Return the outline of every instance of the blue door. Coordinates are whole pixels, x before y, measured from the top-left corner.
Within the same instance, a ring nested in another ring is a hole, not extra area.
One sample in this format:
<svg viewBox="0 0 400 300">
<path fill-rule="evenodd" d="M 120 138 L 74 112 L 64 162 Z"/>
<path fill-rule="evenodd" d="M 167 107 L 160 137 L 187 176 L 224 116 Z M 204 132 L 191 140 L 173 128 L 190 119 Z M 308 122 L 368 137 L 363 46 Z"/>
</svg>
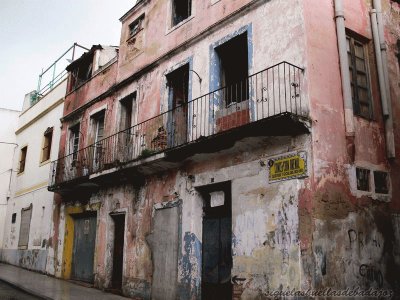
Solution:
<svg viewBox="0 0 400 300">
<path fill-rule="evenodd" d="M 94 280 L 94 253 L 95 249 L 96 229 L 96 215 L 81 215 L 83 216 L 76 217 L 74 221 L 74 239 L 72 259 L 72 272 L 71 277 L 75 280 L 83 281 L 92 283 Z"/>
</svg>

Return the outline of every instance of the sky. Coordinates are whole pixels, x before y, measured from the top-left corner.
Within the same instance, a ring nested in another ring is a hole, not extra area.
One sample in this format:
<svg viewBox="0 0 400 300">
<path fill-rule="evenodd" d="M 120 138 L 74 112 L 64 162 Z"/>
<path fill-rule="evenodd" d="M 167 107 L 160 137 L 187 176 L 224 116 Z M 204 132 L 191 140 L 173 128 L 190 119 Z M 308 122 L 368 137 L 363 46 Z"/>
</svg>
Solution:
<svg viewBox="0 0 400 300">
<path fill-rule="evenodd" d="M 42 69 L 46 69 L 70 47 L 75 42 L 88 48 L 95 44 L 119 46 L 121 26 L 119 19 L 135 4 L 135 0 L 0 0 L 0 107 L 17 110 L 21 110 L 25 94 L 36 89 L 39 75 Z M 67 63 L 65 58 L 60 63 L 56 73 L 60 73 Z"/>
</svg>

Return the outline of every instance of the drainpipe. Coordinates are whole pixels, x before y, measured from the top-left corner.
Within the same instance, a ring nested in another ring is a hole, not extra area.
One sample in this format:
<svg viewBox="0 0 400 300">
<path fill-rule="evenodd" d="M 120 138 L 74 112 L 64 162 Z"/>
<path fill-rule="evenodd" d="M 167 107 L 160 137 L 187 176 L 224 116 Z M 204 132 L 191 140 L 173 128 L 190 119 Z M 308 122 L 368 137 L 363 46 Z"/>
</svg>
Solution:
<svg viewBox="0 0 400 300">
<path fill-rule="evenodd" d="M 381 98 L 385 129 L 386 146 L 387 158 L 395 158 L 395 150 L 391 104 L 391 98 L 388 74 L 387 55 L 387 49 L 385 41 L 381 5 L 381 0 L 373 0 L 373 5 L 374 9 L 371 10 L 371 23 L 374 42 L 377 65 L 379 83 Z"/>
<path fill-rule="evenodd" d="M 346 134 L 347 147 L 347 151 L 353 162 L 355 156 L 354 135 L 355 135 L 354 120 L 353 106 L 350 81 L 349 68 L 346 40 L 345 23 L 343 4 L 342 0 L 334 0 L 335 16 L 336 27 L 338 48 L 339 52 L 339 59 L 341 76 L 342 90 L 344 105 L 345 126 Z"/>
</svg>

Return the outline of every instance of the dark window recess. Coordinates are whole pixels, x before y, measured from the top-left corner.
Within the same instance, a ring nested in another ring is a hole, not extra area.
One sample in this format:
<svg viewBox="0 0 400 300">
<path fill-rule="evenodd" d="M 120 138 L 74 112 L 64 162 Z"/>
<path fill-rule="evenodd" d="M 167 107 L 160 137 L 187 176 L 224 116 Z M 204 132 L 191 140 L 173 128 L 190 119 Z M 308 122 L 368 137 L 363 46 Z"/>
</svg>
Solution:
<svg viewBox="0 0 400 300">
<path fill-rule="evenodd" d="M 244 33 L 215 48 L 220 62 L 220 86 L 225 87 L 222 92 L 223 92 L 225 105 L 228 106 L 233 103 L 237 103 L 248 99 L 249 92 L 247 76 L 248 78 L 248 52 L 247 33 Z"/>
<path fill-rule="evenodd" d="M 143 23 L 145 15 L 144 14 L 142 15 L 129 25 L 129 37 L 131 37 L 135 35 L 142 29 L 143 29 Z"/>
<path fill-rule="evenodd" d="M 133 112 L 133 105 L 136 100 L 136 92 L 134 92 L 126 97 L 120 101 L 121 105 L 121 116 L 120 129 L 122 130 L 127 129 L 133 126 L 132 114 Z"/>
<path fill-rule="evenodd" d="M 375 192 L 378 193 L 383 194 L 387 194 L 389 193 L 389 189 L 388 174 L 387 172 L 378 171 L 374 171 L 374 172 Z"/>
<path fill-rule="evenodd" d="M 79 86 L 84 82 L 91 78 L 93 66 L 94 52 L 93 52 L 82 58 L 80 62 L 71 70 L 70 77 L 70 86 L 69 91 L 73 90 Z"/>
<path fill-rule="evenodd" d="M 192 5 L 192 1 L 190 0 L 172 0 L 172 26 L 174 26 L 178 24 L 191 16 Z"/>
<path fill-rule="evenodd" d="M 354 112 L 358 115 L 367 118 L 372 118 L 372 106 L 370 89 L 368 75 L 366 51 L 365 50 L 365 44 L 358 40 L 352 37 L 348 36 L 347 39 L 347 50 L 349 63 L 349 67 L 351 86 L 353 104 Z"/>
<path fill-rule="evenodd" d="M 16 217 L 18 215 L 15 213 L 13 213 L 12 216 L 11 222 L 13 225 L 16 221 Z"/>
<path fill-rule="evenodd" d="M 24 172 L 25 168 L 27 152 L 27 148 L 29 148 L 26 146 L 21 149 L 19 165 L 19 167 L 18 173 L 20 173 Z"/>
<path fill-rule="evenodd" d="M 187 123 L 188 111 L 189 81 L 189 64 L 185 64 L 185 65 L 168 74 L 167 79 L 168 90 L 169 96 L 168 100 L 169 108 L 171 111 L 169 115 L 168 127 L 167 131 L 171 133 L 169 141 L 168 140 L 170 146 L 180 145 L 187 141 Z"/>
<path fill-rule="evenodd" d="M 53 128 L 51 127 L 50 129 L 50 127 L 45 131 L 44 136 L 44 141 L 42 150 L 42 154 L 41 163 L 50 159 L 51 148 L 53 132 Z"/>
<path fill-rule="evenodd" d="M 69 153 L 73 153 L 73 161 L 77 160 L 78 156 L 79 143 L 80 133 L 80 125 L 79 123 L 70 128 L 70 132 L 69 149 Z"/>
<path fill-rule="evenodd" d="M 370 191 L 369 185 L 369 181 L 370 171 L 367 169 L 360 168 L 356 168 L 357 187 L 357 190 L 366 191 Z"/>
</svg>

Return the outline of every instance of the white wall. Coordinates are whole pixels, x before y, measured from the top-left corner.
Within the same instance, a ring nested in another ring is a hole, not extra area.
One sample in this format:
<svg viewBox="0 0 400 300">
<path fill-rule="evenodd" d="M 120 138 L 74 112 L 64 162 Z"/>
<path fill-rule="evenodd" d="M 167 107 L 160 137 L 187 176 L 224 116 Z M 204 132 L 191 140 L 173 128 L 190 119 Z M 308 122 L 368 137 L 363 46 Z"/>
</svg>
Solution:
<svg viewBox="0 0 400 300">
<path fill-rule="evenodd" d="M 10 183 L 12 172 L 12 164 L 14 153 L 16 150 L 16 145 L 12 144 L 3 144 L 6 143 L 16 143 L 16 139 L 15 132 L 17 126 L 18 116 L 20 112 L 18 111 L 0 108 L 0 250 L 3 245 L 3 233 L 4 223 L 6 215 L 7 201 L 7 197 L 10 196 Z"/>
<path fill-rule="evenodd" d="M 28 147 L 24 172 L 13 173 L 12 198 L 8 201 L 6 221 L 4 228 L 4 240 L 1 259 L 6 262 L 19 265 L 30 269 L 45 272 L 48 251 L 47 246 L 51 233 L 52 227 L 53 193 L 47 191 L 51 162 L 57 158 L 59 145 L 61 126 L 60 118 L 63 112 L 63 101 L 68 81 L 64 80 L 36 104 L 23 111 L 19 119 L 16 134 L 17 147 L 14 162 L 14 170 L 19 170 L 19 161 L 21 148 Z M 21 209 L 28 207 L 33 204 L 32 216 L 30 226 L 29 241 L 27 250 L 18 249 L 18 245 L 21 217 Z M 50 157 L 49 161 L 41 162 L 44 133 L 48 127 L 53 127 L 53 134 Z M 11 217 L 13 213 L 17 214 L 16 222 L 11 225 Z"/>
</svg>

